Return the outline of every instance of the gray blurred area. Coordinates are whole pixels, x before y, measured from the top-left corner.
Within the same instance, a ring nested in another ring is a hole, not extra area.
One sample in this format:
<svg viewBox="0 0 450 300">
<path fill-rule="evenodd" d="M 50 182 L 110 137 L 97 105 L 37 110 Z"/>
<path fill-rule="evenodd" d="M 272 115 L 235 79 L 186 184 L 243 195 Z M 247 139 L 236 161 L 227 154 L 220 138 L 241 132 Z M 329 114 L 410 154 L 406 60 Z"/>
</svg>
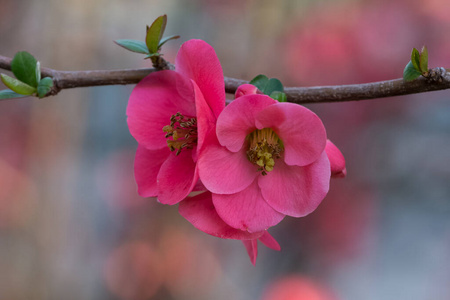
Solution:
<svg viewBox="0 0 450 300">
<path fill-rule="evenodd" d="M 330 193 L 314 213 L 302 219 L 287 218 L 269 232 L 280 242 L 282 250 L 278 252 L 260 246 L 256 267 L 252 266 L 241 242 L 217 239 L 196 230 L 178 214 L 177 209 L 137 195 L 133 175 L 133 159 L 137 144 L 128 132 L 125 113 L 128 98 L 133 86 L 112 86 L 63 90 L 59 95 L 41 100 L 26 98 L 0 102 L 0 300 L 92 299 L 149 300 L 225 299 L 250 300 L 379 300 L 438 300 L 450 298 L 450 91 L 445 91 L 394 98 L 342 103 L 308 105 L 324 121 L 330 139 L 344 152 L 347 162 L 348 178 L 332 180 Z M 145 27 L 161 14 L 168 14 L 166 35 L 179 34 L 181 39 L 167 43 L 162 50 L 166 59 L 173 62 L 180 44 L 191 38 L 202 38 L 215 48 L 226 76 L 249 80 L 260 73 L 279 78 L 288 87 L 370 82 L 401 77 L 412 48 L 428 47 L 431 67 L 450 67 L 450 7 L 446 0 L 342 0 L 338 1 L 178 0 L 0 0 L 0 55 L 12 57 L 18 51 L 26 50 L 34 55 L 43 66 L 61 70 L 112 69 L 150 67 L 141 55 L 126 51 L 112 42 L 117 39 L 144 39 Z"/>
</svg>

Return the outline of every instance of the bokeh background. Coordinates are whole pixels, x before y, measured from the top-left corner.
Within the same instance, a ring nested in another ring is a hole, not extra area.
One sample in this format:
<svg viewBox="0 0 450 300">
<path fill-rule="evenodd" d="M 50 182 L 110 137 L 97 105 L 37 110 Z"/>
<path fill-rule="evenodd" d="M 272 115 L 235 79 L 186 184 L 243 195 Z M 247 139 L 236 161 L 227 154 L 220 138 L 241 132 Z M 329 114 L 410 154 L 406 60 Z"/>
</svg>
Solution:
<svg viewBox="0 0 450 300">
<path fill-rule="evenodd" d="M 281 243 L 281 253 L 261 246 L 256 267 L 252 266 L 241 242 L 216 239 L 196 230 L 178 214 L 176 207 L 165 206 L 137 195 L 133 175 L 133 159 L 137 144 L 127 130 L 125 111 L 132 85 L 64 90 L 57 96 L 40 100 L 28 98 L 0 102 L 0 299 L 62 299 L 173 300 L 204 299 L 271 300 L 450 299 L 450 92 L 446 91 L 367 101 L 307 105 L 323 119 L 329 136 L 343 152 L 347 160 L 348 178 L 332 181 L 330 193 L 314 213 L 302 219 L 287 218 L 270 232 Z M 223 1 L 205 0 L 0 0 L 0 54 L 11 57 L 18 51 L 26 50 L 38 58 L 43 66 L 61 70 L 79 70 L 148 67 L 142 56 L 124 50 L 113 43 L 116 38 L 144 39 L 146 25 L 162 14 L 169 15 L 166 35 L 179 34 L 183 37 L 164 46 L 164 56 L 172 62 L 181 43 L 192 38 L 201 38 L 214 46 L 227 76 L 248 80 L 261 73 L 281 79 L 285 86 L 302 86 L 357 83 L 400 78 L 412 48 L 428 45 L 431 67 L 450 67 L 450 7 L 447 0 L 286 0 L 282 1 L 234 0 Z"/>
</svg>

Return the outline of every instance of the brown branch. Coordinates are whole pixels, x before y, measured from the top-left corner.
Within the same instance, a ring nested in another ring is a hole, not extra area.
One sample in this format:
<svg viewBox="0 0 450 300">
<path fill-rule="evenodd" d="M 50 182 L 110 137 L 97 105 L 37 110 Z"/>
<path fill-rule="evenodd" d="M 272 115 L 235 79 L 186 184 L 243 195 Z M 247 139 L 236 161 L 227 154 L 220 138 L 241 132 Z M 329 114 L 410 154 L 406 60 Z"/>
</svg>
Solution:
<svg viewBox="0 0 450 300">
<path fill-rule="evenodd" d="M 415 80 L 409 82 L 399 79 L 361 84 L 330 86 L 300 87 L 284 88 L 289 102 L 301 104 L 314 103 L 352 101 L 397 96 L 441 90 L 450 88 L 450 74 L 443 68 L 430 69 L 430 74 L 427 78 L 421 77 Z M 42 76 L 48 76 L 54 79 L 55 86 L 53 90 L 50 94 L 54 95 L 63 89 L 94 86 L 136 84 L 147 75 L 157 71 L 155 68 L 138 69 L 108 70 L 88 71 L 59 71 L 47 68 L 41 68 Z M 225 88 L 227 93 L 234 93 L 238 86 L 249 82 L 247 81 L 233 78 L 225 77 Z M 11 70 L 11 59 L 0 55 L 0 69 Z"/>
<path fill-rule="evenodd" d="M 289 88 L 284 88 L 289 102 L 300 103 L 314 103 L 337 102 L 364 100 L 421 93 L 432 91 L 442 90 L 450 88 L 450 75 L 444 68 L 436 68 L 431 70 L 431 75 L 426 78 L 422 76 L 415 80 L 406 82 L 402 78 L 398 79 L 360 84 L 332 86 L 301 87 Z"/>
</svg>

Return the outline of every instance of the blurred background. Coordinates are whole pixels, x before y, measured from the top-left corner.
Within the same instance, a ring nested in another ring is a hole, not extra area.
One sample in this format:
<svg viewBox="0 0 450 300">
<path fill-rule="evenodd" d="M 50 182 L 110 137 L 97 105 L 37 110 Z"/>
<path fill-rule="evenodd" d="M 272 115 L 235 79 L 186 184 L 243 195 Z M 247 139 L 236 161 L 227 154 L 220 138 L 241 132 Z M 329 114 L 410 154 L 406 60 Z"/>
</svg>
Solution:
<svg viewBox="0 0 450 300">
<path fill-rule="evenodd" d="M 128 98 L 133 86 L 112 86 L 64 90 L 57 96 L 40 100 L 28 98 L 0 102 L 0 299 L 15 300 L 82 299 L 151 300 L 228 299 L 247 300 L 450 299 L 450 91 L 446 91 L 375 100 L 307 106 L 322 118 L 330 138 L 343 152 L 347 160 L 348 178 L 332 180 L 330 193 L 314 213 L 302 219 L 287 218 L 270 231 L 283 248 L 280 253 L 261 246 L 256 266 L 252 266 L 241 242 L 214 238 L 195 229 L 179 215 L 176 207 L 165 206 L 138 196 L 133 176 L 133 160 L 137 144 L 128 132 L 125 113 Z M 282 1 L 234 0 L 223 1 L 205 0 L 0 0 L 0 55 L 12 57 L 18 51 L 26 50 L 34 55 L 43 66 L 61 70 L 80 70 L 149 67 L 143 56 L 126 51 L 111 42 L 117 39 L 144 39 L 146 25 L 162 14 L 168 14 L 167 35 L 180 34 L 181 38 L 162 47 L 165 58 L 172 62 L 181 43 L 192 38 L 201 38 L 214 46 L 227 76 L 249 80 L 260 73 L 279 78 L 287 86 L 303 86 L 357 83 L 400 78 L 412 48 L 427 45 L 430 55 L 430 67 L 450 67 L 450 7 L 447 0 L 286 0 Z"/>
</svg>

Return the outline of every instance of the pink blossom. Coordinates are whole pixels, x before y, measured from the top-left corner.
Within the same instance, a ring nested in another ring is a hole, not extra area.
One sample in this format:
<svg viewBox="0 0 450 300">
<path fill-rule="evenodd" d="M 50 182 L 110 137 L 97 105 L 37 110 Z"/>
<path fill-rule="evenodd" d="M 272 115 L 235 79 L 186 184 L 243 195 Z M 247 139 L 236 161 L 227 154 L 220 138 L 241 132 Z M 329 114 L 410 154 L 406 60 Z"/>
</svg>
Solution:
<svg viewBox="0 0 450 300">
<path fill-rule="evenodd" d="M 327 140 L 326 146 L 325 150 L 330 161 L 331 175 L 333 177 L 337 178 L 341 178 L 345 177 L 347 173 L 345 159 L 343 155 L 339 149 L 329 140 Z"/>
<path fill-rule="evenodd" d="M 302 217 L 314 211 L 328 192 L 331 173 L 330 164 L 325 148 L 327 141 L 325 129 L 320 119 L 314 113 L 302 106 L 290 103 L 280 103 L 267 96 L 249 93 L 235 100 L 223 110 L 217 121 L 216 136 L 210 134 L 205 141 L 206 145 L 200 153 L 198 162 L 200 178 L 207 189 L 212 192 L 212 202 L 218 215 L 225 223 L 234 228 L 250 232 L 261 232 L 277 224 L 286 216 Z"/>
<path fill-rule="evenodd" d="M 236 239 L 241 240 L 246 248 L 248 254 L 253 265 L 255 265 L 258 252 L 257 244 L 258 240 L 268 247 L 275 250 L 279 251 L 280 247 L 276 240 L 266 231 L 255 232 L 253 233 L 234 228 L 225 223 L 218 215 L 214 207 L 212 200 L 212 194 L 209 192 L 205 192 L 195 196 L 187 198 L 179 204 L 179 213 L 198 229 L 210 235 L 225 239 Z"/>
<path fill-rule="evenodd" d="M 255 86 L 251 84 L 243 84 L 238 87 L 235 93 L 235 99 L 245 95 L 254 94 L 262 94 L 262 92 Z"/>
<path fill-rule="evenodd" d="M 176 57 L 176 71 L 167 70 L 153 73 L 144 78 L 134 89 L 130 97 L 127 109 L 128 125 L 131 133 L 138 143 L 135 161 L 135 176 L 138 187 L 138 193 L 144 197 L 157 196 L 160 202 L 166 204 L 176 204 L 185 198 L 198 184 L 197 153 L 201 148 L 210 128 L 214 126 L 218 116 L 225 106 L 225 95 L 223 71 L 213 48 L 205 42 L 200 40 L 189 40 L 182 45 Z"/>
</svg>

